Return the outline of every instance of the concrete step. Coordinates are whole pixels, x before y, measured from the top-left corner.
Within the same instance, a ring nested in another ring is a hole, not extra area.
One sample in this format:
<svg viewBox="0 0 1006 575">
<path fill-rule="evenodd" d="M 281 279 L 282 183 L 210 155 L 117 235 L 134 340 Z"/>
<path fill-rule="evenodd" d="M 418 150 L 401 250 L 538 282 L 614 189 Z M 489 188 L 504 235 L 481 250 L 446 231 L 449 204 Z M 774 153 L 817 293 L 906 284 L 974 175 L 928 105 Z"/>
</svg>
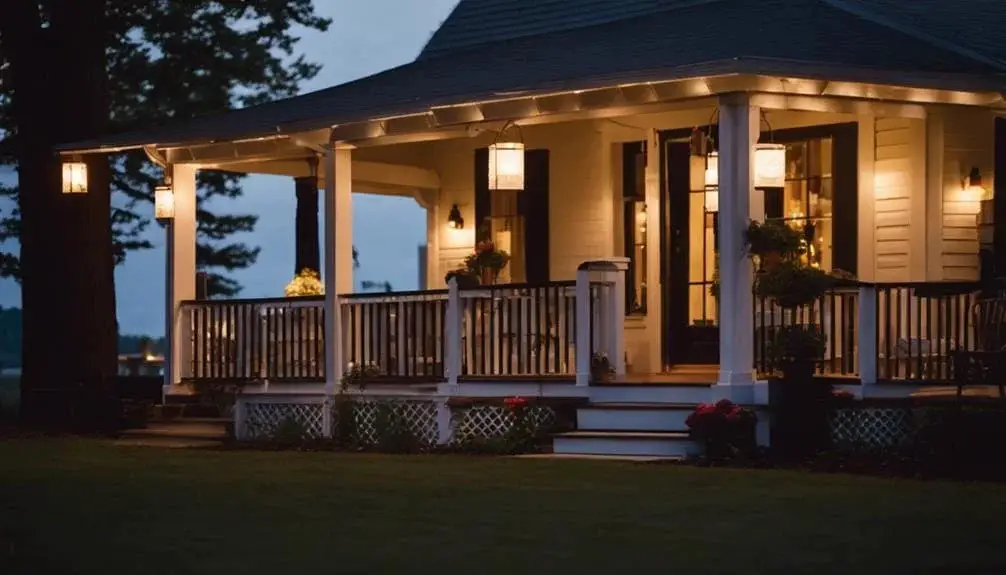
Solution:
<svg viewBox="0 0 1006 575">
<path fill-rule="evenodd" d="M 143 428 L 126 430 L 121 437 L 125 439 L 146 439 L 157 438 L 200 441 L 205 440 L 220 441 L 229 438 L 228 421 L 224 420 L 200 420 L 192 421 L 183 419 L 179 420 L 148 423 L 147 427 Z"/>
<path fill-rule="evenodd" d="M 686 420 L 695 408 L 695 404 L 627 403 L 597 403 L 577 409 L 577 429 L 581 431 L 645 431 L 670 432 L 687 430 Z"/>
<path fill-rule="evenodd" d="M 133 447 L 147 447 L 181 449 L 210 448 L 217 448 L 222 446 L 223 442 L 219 440 L 195 439 L 183 439 L 167 437 L 126 437 L 115 440 L 114 444 L 118 446 Z"/>
<path fill-rule="evenodd" d="M 589 398 L 592 403 L 652 403 L 675 404 L 697 404 L 711 401 L 712 397 L 711 385 L 683 385 L 641 384 L 637 385 L 629 384 L 590 386 L 589 391 Z"/>
<path fill-rule="evenodd" d="M 620 456 L 680 458 L 697 455 L 701 452 L 701 446 L 692 440 L 687 433 L 680 432 L 577 431 L 555 435 L 553 453 L 562 455 Z"/>
</svg>

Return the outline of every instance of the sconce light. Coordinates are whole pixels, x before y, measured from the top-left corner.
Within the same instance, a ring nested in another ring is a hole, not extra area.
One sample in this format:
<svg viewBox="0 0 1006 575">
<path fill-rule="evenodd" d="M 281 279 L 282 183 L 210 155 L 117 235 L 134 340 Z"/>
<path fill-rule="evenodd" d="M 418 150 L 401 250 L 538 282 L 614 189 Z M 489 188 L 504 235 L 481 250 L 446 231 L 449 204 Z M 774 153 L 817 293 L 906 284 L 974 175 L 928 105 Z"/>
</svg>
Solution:
<svg viewBox="0 0 1006 575">
<path fill-rule="evenodd" d="M 966 182 L 965 191 L 962 199 L 965 201 L 978 203 L 987 198 L 987 191 L 982 184 L 982 178 L 979 167 L 975 166 L 971 170 Z"/>
<path fill-rule="evenodd" d="M 154 190 L 154 214 L 155 218 L 158 222 L 165 223 L 172 221 L 175 215 L 175 209 L 173 189 L 169 183 L 157 185 Z"/>
<path fill-rule="evenodd" d="M 524 159 L 525 147 L 519 126 L 513 122 L 508 122 L 497 135 L 496 140 L 488 149 L 488 186 L 490 190 L 513 190 L 522 191 L 525 186 L 525 172 Z M 517 128 L 519 141 L 506 141 L 504 135 L 509 127 Z"/>
<path fill-rule="evenodd" d="M 451 208 L 448 218 L 448 227 L 455 229 L 464 229 L 464 220 L 460 212 L 458 205 L 454 204 Z"/>
<path fill-rule="evenodd" d="M 86 194 L 88 191 L 88 182 L 87 165 L 78 157 L 74 157 L 72 161 L 62 163 L 62 194 Z"/>
</svg>

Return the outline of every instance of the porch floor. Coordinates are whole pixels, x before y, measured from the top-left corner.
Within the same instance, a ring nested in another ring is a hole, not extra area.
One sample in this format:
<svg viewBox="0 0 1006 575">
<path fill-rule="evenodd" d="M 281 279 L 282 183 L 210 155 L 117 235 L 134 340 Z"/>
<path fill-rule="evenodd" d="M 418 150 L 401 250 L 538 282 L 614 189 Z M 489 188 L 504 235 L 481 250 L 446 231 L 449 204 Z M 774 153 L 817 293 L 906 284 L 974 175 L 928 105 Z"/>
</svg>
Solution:
<svg viewBox="0 0 1006 575">
<path fill-rule="evenodd" d="M 718 365 L 686 365 L 682 364 L 674 366 L 664 372 L 656 374 L 636 373 L 628 374 L 606 384 L 609 385 L 672 385 L 695 386 L 710 386 L 716 383 L 718 375 Z"/>
</svg>

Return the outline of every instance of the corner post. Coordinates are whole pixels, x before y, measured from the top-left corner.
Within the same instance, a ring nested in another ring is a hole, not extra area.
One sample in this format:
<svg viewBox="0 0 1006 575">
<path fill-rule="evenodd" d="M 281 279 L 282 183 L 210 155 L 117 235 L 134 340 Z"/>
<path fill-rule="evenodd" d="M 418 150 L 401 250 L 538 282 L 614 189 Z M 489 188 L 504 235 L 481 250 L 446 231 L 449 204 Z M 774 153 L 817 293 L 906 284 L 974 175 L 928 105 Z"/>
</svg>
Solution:
<svg viewBox="0 0 1006 575">
<path fill-rule="evenodd" d="M 589 386 L 592 354 L 591 309 L 590 273 L 585 265 L 581 265 L 576 274 L 575 299 L 576 303 L 576 336 L 575 351 L 576 373 L 576 385 L 582 387 Z"/>
<path fill-rule="evenodd" d="M 446 344 L 445 353 L 447 382 L 452 390 L 457 388 L 461 369 L 461 340 L 462 324 L 461 320 L 462 314 L 460 291 L 456 278 L 452 277 L 448 283 L 448 300 L 446 312 L 446 323 L 445 330 Z"/>
<path fill-rule="evenodd" d="M 858 356 L 858 364 L 863 396 L 868 396 L 870 391 L 877 382 L 878 373 L 877 369 L 878 351 L 878 320 L 877 291 L 874 285 L 862 284 L 859 289 L 858 330 L 857 338 Z"/>
<path fill-rule="evenodd" d="M 337 149 L 333 146 L 326 150 L 324 160 L 324 225 L 325 229 L 324 260 L 325 306 L 325 350 L 326 396 L 333 395 L 342 378 L 344 365 L 343 359 L 341 305 L 340 294 L 344 293 L 347 285 L 352 289 L 352 231 L 342 229 L 344 220 L 351 220 L 351 205 L 350 201 L 352 180 L 350 151 Z"/>
<path fill-rule="evenodd" d="M 753 272 L 751 264 L 746 258 L 743 233 L 752 217 L 752 206 L 759 206 L 751 197 L 754 193 L 753 178 L 753 147 L 759 136 L 760 109 L 752 104 L 748 93 L 731 93 L 720 97 L 720 143 L 719 177 L 720 189 L 718 235 L 720 247 L 720 366 L 716 393 L 737 401 L 753 401 L 754 366 L 753 301 L 752 290 Z"/>
<path fill-rule="evenodd" d="M 191 339 L 190 324 L 182 314 L 181 302 L 196 299 L 196 222 L 197 166 L 181 164 L 169 166 L 174 195 L 175 212 L 173 221 L 166 226 L 166 287 L 165 328 L 169 348 L 166 355 L 164 375 L 164 394 L 170 393 L 185 377 L 192 375 L 187 368 L 196 358 L 191 357 Z"/>
</svg>

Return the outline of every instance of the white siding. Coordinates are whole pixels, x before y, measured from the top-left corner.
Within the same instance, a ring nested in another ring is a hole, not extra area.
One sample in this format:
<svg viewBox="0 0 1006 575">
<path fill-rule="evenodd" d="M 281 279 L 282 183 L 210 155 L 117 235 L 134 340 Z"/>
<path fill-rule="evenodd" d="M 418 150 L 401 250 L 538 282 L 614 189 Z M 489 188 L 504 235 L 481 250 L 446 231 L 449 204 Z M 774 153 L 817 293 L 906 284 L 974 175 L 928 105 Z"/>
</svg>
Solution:
<svg viewBox="0 0 1006 575">
<path fill-rule="evenodd" d="M 944 135 L 942 182 L 942 242 L 940 258 L 943 280 L 977 280 L 979 273 L 978 240 L 975 214 L 980 206 L 963 195 L 964 181 L 972 167 L 978 167 L 983 175 L 983 186 L 990 191 L 993 185 L 994 123 L 990 112 L 981 110 L 951 109 L 943 113 Z"/>
<path fill-rule="evenodd" d="M 924 181 L 925 162 L 923 157 L 920 166 L 916 151 L 920 147 L 919 140 L 925 142 L 925 125 L 923 121 L 898 118 L 877 118 L 876 123 L 874 182 L 875 206 L 875 281 L 907 281 L 910 276 L 911 257 L 914 250 L 922 250 L 923 262 L 925 246 L 912 246 L 913 208 L 913 196 L 924 205 L 922 191 L 916 192 L 918 179 Z M 924 231 L 924 220 L 918 223 Z"/>
</svg>

